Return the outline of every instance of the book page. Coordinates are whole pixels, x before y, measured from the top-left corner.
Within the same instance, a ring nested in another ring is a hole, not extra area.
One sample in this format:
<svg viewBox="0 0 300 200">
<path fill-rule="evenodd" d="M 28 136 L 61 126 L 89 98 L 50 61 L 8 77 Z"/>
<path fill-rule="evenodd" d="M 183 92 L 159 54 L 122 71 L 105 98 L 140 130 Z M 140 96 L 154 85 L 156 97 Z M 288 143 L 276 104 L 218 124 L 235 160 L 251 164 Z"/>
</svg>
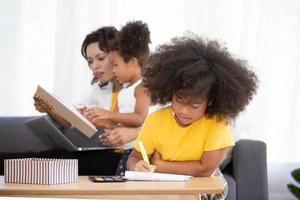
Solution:
<svg viewBox="0 0 300 200">
<path fill-rule="evenodd" d="M 35 94 L 39 96 L 43 99 L 50 105 L 52 106 L 53 111 L 57 113 L 79 130 L 85 135 L 90 138 L 94 135 L 97 131 L 96 127 L 90 122 L 79 112 L 73 107 L 67 105 L 53 95 L 49 93 L 44 89 L 40 86 L 39 85 Z"/>
<path fill-rule="evenodd" d="M 129 180 L 146 181 L 184 181 L 188 180 L 193 176 L 183 175 L 174 174 L 158 173 L 142 172 L 132 171 L 126 171 L 125 174 L 125 178 Z"/>
</svg>

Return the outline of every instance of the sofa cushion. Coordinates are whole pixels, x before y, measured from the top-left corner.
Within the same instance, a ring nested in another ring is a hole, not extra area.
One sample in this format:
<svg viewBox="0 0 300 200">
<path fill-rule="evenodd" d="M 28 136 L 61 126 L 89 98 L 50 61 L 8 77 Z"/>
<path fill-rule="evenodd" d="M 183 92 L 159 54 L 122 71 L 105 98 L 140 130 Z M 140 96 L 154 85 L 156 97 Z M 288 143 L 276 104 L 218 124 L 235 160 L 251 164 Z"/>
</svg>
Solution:
<svg viewBox="0 0 300 200">
<path fill-rule="evenodd" d="M 25 121 L 30 120 L 35 118 L 37 117 L 0 117 L 0 133 L 1 137 L 0 142 L 0 152 L 31 152 L 29 151 L 37 152 L 47 150 L 49 149 L 48 145 L 46 144 L 29 129 L 24 123 Z"/>
</svg>

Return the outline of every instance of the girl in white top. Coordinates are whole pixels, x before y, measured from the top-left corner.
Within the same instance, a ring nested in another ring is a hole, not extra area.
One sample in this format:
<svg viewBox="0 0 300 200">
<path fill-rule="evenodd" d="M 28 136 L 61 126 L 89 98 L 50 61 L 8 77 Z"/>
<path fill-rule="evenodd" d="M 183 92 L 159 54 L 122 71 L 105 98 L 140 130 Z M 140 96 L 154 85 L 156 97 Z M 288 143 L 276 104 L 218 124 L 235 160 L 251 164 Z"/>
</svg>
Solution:
<svg viewBox="0 0 300 200">
<path fill-rule="evenodd" d="M 87 109 L 87 115 L 94 124 L 98 124 L 98 120 L 108 119 L 122 127 L 140 127 L 143 123 L 147 115 L 150 104 L 150 99 L 145 89 L 142 84 L 142 69 L 145 65 L 149 56 L 150 31 L 149 30 L 147 24 L 140 21 L 128 22 L 118 33 L 117 36 L 118 45 L 116 49 L 110 52 L 110 57 L 114 68 L 113 71 L 118 81 L 123 84 L 123 88 L 120 93 L 117 106 L 118 112 L 110 112 L 103 109 L 102 113 L 96 112 L 92 109 Z M 124 138 L 124 135 L 120 134 L 116 135 L 124 141 L 113 145 L 117 146 L 126 143 L 123 146 L 124 149 L 131 149 L 132 147 L 131 141 L 132 141 L 137 137 L 138 131 L 137 131 L 129 137 Z M 113 137 L 114 130 L 106 137 L 100 138 L 103 143 L 109 143 L 109 139 L 107 137 Z"/>
<path fill-rule="evenodd" d="M 145 65 L 149 56 L 150 30 L 149 32 L 148 25 L 139 21 L 130 22 L 125 25 L 117 35 L 118 47 L 109 54 L 114 67 L 113 71 L 118 81 L 124 86 L 119 95 L 117 108 L 119 112 L 110 112 L 103 109 L 102 113 L 96 112 L 92 109 L 88 109 L 88 116 L 96 125 L 100 119 L 101 120 L 105 119 L 110 120 L 123 127 L 121 131 L 120 128 L 116 128 L 100 138 L 101 142 L 110 146 L 122 146 L 125 151 L 119 164 L 116 174 L 120 175 L 124 175 L 127 159 L 133 147 L 132 141 L 135 140 L 139 132 L 139 128 L 143 123 L 147 115 L 150 104 L 150 99 L 146 92 L 146 90 L 141 82 L 142 76 L 142 69 Z"/>
</svg>

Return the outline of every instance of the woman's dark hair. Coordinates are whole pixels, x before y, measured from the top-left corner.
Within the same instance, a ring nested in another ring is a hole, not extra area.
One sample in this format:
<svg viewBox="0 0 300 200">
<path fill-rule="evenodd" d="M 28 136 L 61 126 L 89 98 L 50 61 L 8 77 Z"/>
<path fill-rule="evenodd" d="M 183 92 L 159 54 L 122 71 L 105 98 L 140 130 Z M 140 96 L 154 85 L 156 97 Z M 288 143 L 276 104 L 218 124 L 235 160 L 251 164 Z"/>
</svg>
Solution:
<svg viewBox="0 0 300 200">
<path fill-rule="evenodd" d="M 137 60 L 139 65 L 142 67 L 147 63 L 149 56 L 149 43 L 151 43 L 150 36 L 150 32 L 147 24 L 142 22 L 143 21 L 131 21 L 133 22 L 129 22 L 118 32 L 117 37 L 118 45 L 116 49 L 113 49 L 118 51 L 125 62 L 128 62 L 131 58 L 135 57 Z"/>
<path fill-rule="evenodd" d="M 143 81 L 144 85 L 149 91 L 152 102 L 156 103 L 165 104 L 171 101 L 173 95 L 181 90 L 187 95 L 191 97 L 203 97 L 208 99 L 208 106 L 206 110 L 206 116 L 211 117 L 216 116 L 219 120 L 236 117 L 239 112 L 243 111 L 245 107 L 250 101 L 256 92 L 258 84 L 256 74 L 249 69 L 246 62 L 235 58 L 223 47 L 216 41 L 205 41 L 196 35 L 192 37 L 181 37 L 172 39 L 170 43 L 159 46 L 154 54 L 150 56 L 148 68 L 145 71 Z"/>
<path fill-rule="evenodd" d="M 98 42 L 99 46 L 99 49 L 107 53 L 111 51 L 116 48 L 117 43 L 116 39 L 117 29 L 113 27 L 109 26 L 105 27 L 102 27 L 94 31 L 87 35 L 86 36 L 82 44 L 81 51 L 82 56 L 87 60 L 86 49 L 87 51 L 87 46 L 91 44 L 92 43 Z M 94 76 L 91 82 L 91 84 L 98 82 L 98 80 L 96 76 Z"/>
</svg>

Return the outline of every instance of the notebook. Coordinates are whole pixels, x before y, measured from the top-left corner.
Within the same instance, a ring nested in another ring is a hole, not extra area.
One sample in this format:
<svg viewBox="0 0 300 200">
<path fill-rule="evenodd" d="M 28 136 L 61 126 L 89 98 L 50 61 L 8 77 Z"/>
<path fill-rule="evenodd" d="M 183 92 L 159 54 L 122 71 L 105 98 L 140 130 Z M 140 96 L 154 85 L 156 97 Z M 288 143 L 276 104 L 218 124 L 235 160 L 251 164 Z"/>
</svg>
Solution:
<svg viewBox="0 0 300 200">
<path fill-rule="evenodd" d="M 86 136 L 90 138 L 97 132 L 97 128 L 83 116 L 73 107 L 67 105 L 53 95 L 49 93 L 44 89 L 40 86 L 38 85 L 36 92 L 36 95 L 40 96 L 43 99 L 50 105 L 52 106 L 53 111 L 57 112 L 62 117 L 79 130 Z"/>
<path fill-rule="evenodd" d="M 133 171 L 126 171 L 125 173 L 125 177 L 127 180 L 144 181 L 186 181 L 193 177 L 192 176 L 184 175 L 173 174 L 161 173 L 140 172 L 134 171 Z"/>
<path fill-rule="evenodd" d="M 37 135 L 41 140 L 49 146 L 55 149 L 56 148 L 63 149 L 69 151 L 85 151 L 96 150 L 113 149 L 117 149 L 111 147 L 103 146 L 100 142 L 98 136 L 104 132 L 103 128 L 99 130 L 92 138 L 87 138 L 82 135 L 79 131 L 73 130 L 69 130 L 69 135 L 68 133 L 64 134 L 62 130 L 47 116 L 42 116 L 44 117 L 39 117 L 35 119 L 31 120 L 25 122 L 25 125 L 31 129 L 33 133 Z M 73 140 L 66 135 L 73 136 Z M 76 140 L 77 137 L 77 142 Z"/>
</svg>

